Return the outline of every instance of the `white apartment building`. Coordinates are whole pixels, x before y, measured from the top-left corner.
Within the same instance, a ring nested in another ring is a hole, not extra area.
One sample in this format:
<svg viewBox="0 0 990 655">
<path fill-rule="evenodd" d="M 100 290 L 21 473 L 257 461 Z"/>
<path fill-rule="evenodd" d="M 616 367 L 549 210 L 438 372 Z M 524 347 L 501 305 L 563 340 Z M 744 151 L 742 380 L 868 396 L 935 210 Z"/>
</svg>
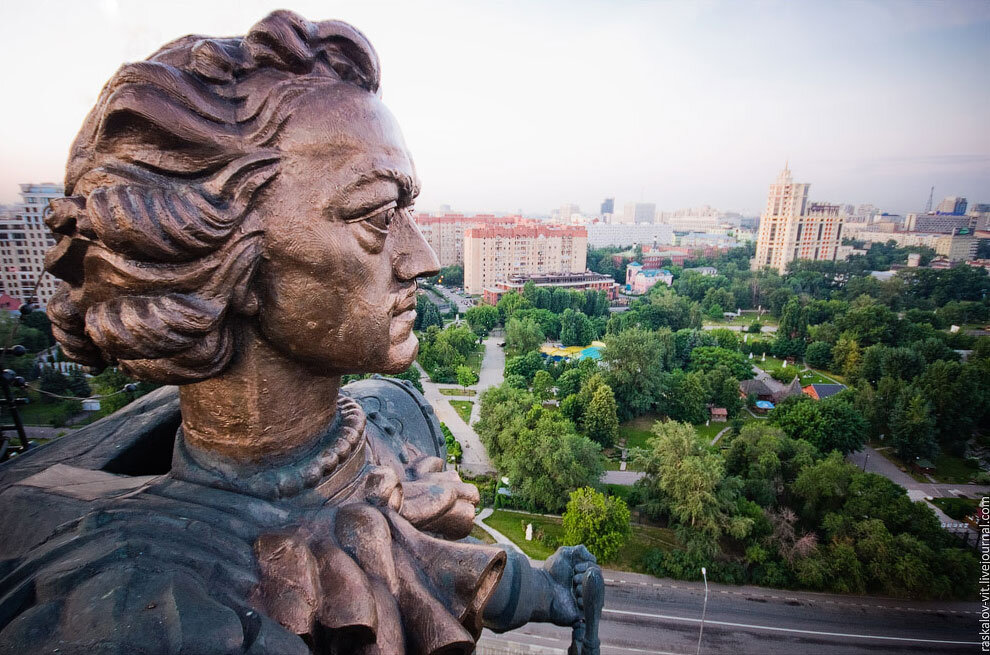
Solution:
<svg viewBox="0 0 990 655">
<path fill-rule="evenodd" d="M 593 248 L 612 247 L 623 247 L 642 244 L 673 245 L 674 235 L 670 226 L 655 224 L 617 224 L 595 223 L 587 225 L 588 246 Z"/>
<path fill-rule="evenodd" d="M 586 269 L 587 245 L 588 241 L 587 230 L 583 227 L 561 227 L 546 225 L 518 225 L 509 227 L 491 226 L 469 228 L 464 234 L 464 268 L 465 290 L 470 294 L 481 294 L 484 289 L 513 276 L 555 273 L 583 273 Z"/>
<path fill-rule="evenodd" d="M 843 221 L 839 205 L 808 202 L 809 183 L 794 183 L 790 170 L 785 166 L 775 183 L 771 184 L 765 209 L 761 216 L 758 235 L 756 254 L 750 265 L 754 271 L 768 266 L 784 273 L 789 262 L 798 259 L 823 260 L 835 260 L 836 248 L 840 245 Z"/>
<path fill-rule="evenodd" d="M 59 281 L 49 274 L 44 273 L 44 260 L 46 251 L 55 245 L 54 238 L 43 222 L 51 199 L 63 197 L 64 191 L 61 185 L 50 183 L 20 185 L 22 201 L 12 213 L 0 218 L 0 281 L 4 292 L 20 300 L 37 302 L 41 307 L 45 307 L 57 288 Z"/>
</svg>

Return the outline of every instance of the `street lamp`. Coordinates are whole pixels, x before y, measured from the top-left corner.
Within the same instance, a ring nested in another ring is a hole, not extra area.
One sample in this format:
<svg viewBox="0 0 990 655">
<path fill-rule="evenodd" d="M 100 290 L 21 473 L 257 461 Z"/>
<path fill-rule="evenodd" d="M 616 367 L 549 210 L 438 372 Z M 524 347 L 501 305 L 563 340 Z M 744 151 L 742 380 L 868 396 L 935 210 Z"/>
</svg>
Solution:
<svg viewBox="0 0 990 655">
<path fill-rule="evenodd" d="M 702 566 L 701 571 L 704 579 L 705 587 L 705 593 L 702 616 L 699 633 L 699 637 L 696 651 L 696 655 L 700 655 L 700 649 L 704 626 L 705 617 L 706 613 L 708 596 L 708 586 L 707 581 L 706 568 Z"/>
</svg>

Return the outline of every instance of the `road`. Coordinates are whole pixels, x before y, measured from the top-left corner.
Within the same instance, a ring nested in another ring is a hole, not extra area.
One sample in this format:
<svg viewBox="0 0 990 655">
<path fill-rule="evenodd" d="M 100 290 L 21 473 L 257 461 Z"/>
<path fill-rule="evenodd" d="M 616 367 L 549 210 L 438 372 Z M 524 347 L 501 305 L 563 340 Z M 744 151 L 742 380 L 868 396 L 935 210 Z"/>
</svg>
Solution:
<svg viewBox="0 0 990 655">
<path fill-rule="evenodd" d="M 785 591 L 711 584 L 700 653 L 742 655 L 754 654 L 828 653 L 832 655 L 873 654 L 971 653 L 978 651 L 978 604 L 957 602 L 937 603 Z M 696 653 L 704 593 L 704 585 L 605 570 L 606 600 L 600 632 L 603 655 L 646 653 L 686 655 Z M 531 624 L 500 636 L 485 630 L 480 652 L 565 652 L 570 640 L 570 630 L 542 624 Z"/>
<path fill-rule="evenodd" d="M 456 307 L 457 307 L 458 313 L 463 314 L 468 309 L 474 305 L 476 301 L 453 292 L 449 289 L 438 285 L 434 285 L 434 290 L 439 293 Z"/>
</svg>

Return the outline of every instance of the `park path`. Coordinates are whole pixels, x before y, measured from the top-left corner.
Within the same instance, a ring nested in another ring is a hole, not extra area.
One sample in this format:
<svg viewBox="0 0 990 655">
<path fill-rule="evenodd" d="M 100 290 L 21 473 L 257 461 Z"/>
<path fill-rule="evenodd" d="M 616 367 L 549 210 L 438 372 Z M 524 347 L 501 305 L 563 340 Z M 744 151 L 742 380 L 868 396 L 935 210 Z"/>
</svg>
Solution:
<svg viewBox="0 0 990 655">
<path fill-rule="evenodd" d="M 495 539 L 496 543 L 507 546 L 520 553 L 524 554 L 520 547 L 518 546 L 502 533 L 484 523 L 484 520 L 493 514 L 494 510 L 491 508 L 484 508 L 480 513 L 475 516 L 474 523 L 484 530 Z"/>
<path fill-rule="evenodd" d="M 462 460 L 460 466 L 461 470 L 473 475 L 479 475 L 492 472 L 493 468 L 479 437 L 472 428 L 463 421 L 448 401 L 450 398 L 440 393 L 439 386 L 432 381 L 417 361 L 415 365 L 420 372 L 420 380 L 424 390 L 424 396 L 434 409 L 439 420 L 449 428 L 454 437 L 462 445 Z M 476 401 L 476 397 L 462 399 Z"/>
<path fill-rule="evenodd" d="M 490 387 L 500 385 L 504 380 L 505 350 L 497 345 L 504 337 L 491 335 L 483 341 L 485 351 L 479 375 L 479 382 L 473 387 L 476 391 L 475 402 L 469 419 L 472 426 L 480 417 L 480 395 Z"/>
</svg>

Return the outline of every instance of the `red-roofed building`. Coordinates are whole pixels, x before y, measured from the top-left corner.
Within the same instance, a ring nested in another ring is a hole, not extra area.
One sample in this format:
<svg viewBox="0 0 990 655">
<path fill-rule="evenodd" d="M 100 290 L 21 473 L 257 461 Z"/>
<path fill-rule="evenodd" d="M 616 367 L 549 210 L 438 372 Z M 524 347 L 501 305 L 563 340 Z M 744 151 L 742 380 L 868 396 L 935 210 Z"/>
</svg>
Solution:
<svg viewBox="0 0 990 655">
<path fill-rule="evenodd" d="M 511 226 L 489 225 L 467 229 L 464 234 L 464 268 L 465 290 L 471 294 L 480 294 L 488 287 L 494 287 L 497 282 L 509 280 L 514 277 L 563 273 L 582 273 L 586 272 L 587 230 L 582 226 L 556 226 L 533 222 L 519 223 Z"/>
<path fill-rule="evenodd" d="M 14 311 L 19 309 L 23 303 L 22 301 L 15 298 L 6 293 L 0 293 L 0 310 Z"/>
</svg>

